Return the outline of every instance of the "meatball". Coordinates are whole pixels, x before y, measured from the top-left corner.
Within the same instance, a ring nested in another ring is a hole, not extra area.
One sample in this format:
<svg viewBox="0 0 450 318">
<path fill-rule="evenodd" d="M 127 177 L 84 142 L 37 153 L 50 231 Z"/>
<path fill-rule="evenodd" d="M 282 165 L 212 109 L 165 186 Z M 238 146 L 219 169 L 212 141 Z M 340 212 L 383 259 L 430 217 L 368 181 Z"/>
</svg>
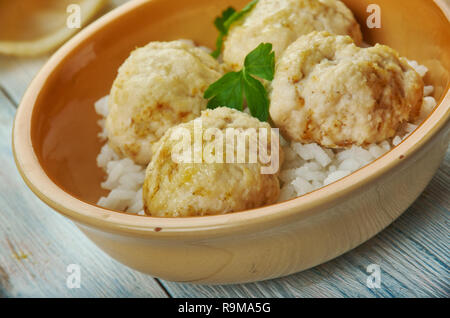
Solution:
<svg viewBox="0 0 450 318">
<path fill-rule="evenodd" d="M 277 134 L 271 134 L 271 128 L 269 124 L 261 122 L 245 113 L 228 108 L 223 107 L 212 110 L 203 111 L 201 117 L 188 123 L 181 124 L 170 129 L 155 146 L 155 152 L 150 163 L 147 168 L 143 191 L 144 209 L 147 215 L 163 217 L 194 216 L 221 214 L 255 208 L 276 202 L 279 196 L 280 188 L 278 174 L 282 158 L 282 153 Z M 172 137 L 178 132 L 184 130 L 190 136 L 195 136 L 187 143 L 194 148 L 196 130 L 201 121 L 200 136 L 201 149 L 200 154 L 201 162 L 195 160 L 194 155 L 186 157 L 193 160 L 178 161 L 173 159 L 179 145 L 180 140 Z M 231 132 L 230 128 L 234 128 L 233 132 L 265 131 L 265 137 L 260 133 L 249 138 L 239 147 L 239 143 L 236 138 L 236 143 L 231 142 L 232 138 L 224 137 Z M 256 152 L 265 151 L 271 159 L 274 169 L 269 173 L 263 173 L 262 167 L 268 168 L 268 161 L 260 160 L 261 156 L 256 160 L 250 160 L 250 144 L 257 146 Z M 238 161 L 237 149 L 245 149 L 245 160 Z M 218 160 L 208 160 L 207 154 L 214 156 L 219 153 Z M 227 156 L 232 154 L 236 160 L 230 160 Z M 214 137 L 208 136 L 209 132 L 215 132 Z M 260 143 L 264 139 L 266 143 Z"/>
<path fill-rule="evenodd" d="M 279 58 L 286 48 L 300 36 L 305 35 L 313 31 L 327 31 L 331 33 L 342 35 L 350 35 L 359 45 L 362 41 L 362 34 L 359 26 L 352 13 L 341 1 L 335 0 L 260 0 L 252 10 L 244 19 L 233 24 L 224 43 L 223 60 L 231 68 L 238 71 L 242 66 L 246 55 L 254 49 L 261 43 L 272 43 L 277 58 Z"/>
<path fill-rule="evenodd" d="M 148 164 L 151 158 L 151 146 L 171 127 L 179 123 L 186 122 L 200 116 L 201 111 L 206 108 L 207 102 L 203 97 L 203 93 L 209 86 L 223 75 L 223 70 L 216 60 L 209 55 L 204 49 L 197 47 L 190 41 L 181 40 L 169 42 L 152 42 L 144 47 L 135 49 L 121 67 L 111 89 L 108 108 L 109 112 L 106 122 L 106 128 L 110 146 L 121 156 L 129 157 L 139 164 Z"/>
<path fill-rule="evenodd" d="M 270 115 L 273 121 L 285 136 L 293 140 L 305 143 L 315 142 L 325 147 L 334 148 L 346 147 L 354 144 L 361 146 L 382 141 L 394 136 L 401 124 L 408 121 L 413 121 L 419 115 L 423 97 L 423 82 L 421 77 L 395 50 L 383 45 L 366 48 L 357 47 L 349 36 L 338 36 L 323 32 L 315 32 L 300 38 L 288 47 L 276 67 L 275 77 L 271 89 Z"/>
</svg>

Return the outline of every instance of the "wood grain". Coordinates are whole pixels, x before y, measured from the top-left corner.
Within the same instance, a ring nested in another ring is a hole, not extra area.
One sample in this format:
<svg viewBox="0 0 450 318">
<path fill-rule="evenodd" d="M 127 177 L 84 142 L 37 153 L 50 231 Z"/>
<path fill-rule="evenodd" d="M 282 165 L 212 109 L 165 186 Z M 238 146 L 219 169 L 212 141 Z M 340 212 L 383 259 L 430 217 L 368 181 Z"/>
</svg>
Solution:
<svg viewBox="0 0 450 318">
<path fill-rule="evenodd" d="M 48 56 L 33 58 L 21 58 L 9 56 L 0 56 L 0 85 L 4 90 L 4 94 L 7 94 L 8 96 L 15 104 L 19 104 L 24 93 L 29 84 L 48 58 Z"/>
</svg>

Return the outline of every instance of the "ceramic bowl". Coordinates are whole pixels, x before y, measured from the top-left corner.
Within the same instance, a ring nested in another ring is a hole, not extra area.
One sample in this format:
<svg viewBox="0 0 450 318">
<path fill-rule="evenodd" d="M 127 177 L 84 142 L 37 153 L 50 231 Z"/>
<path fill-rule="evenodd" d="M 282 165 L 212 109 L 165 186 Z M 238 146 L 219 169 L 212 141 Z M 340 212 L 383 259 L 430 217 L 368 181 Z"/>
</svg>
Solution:
<svg viewBox="0 0 450 318">
<path fill-rule="evenodd" d="M 215 284 L 251 282 L 283 276 L 309 268 L 339 256 L 369 239 L 387 226 L 408 208 L 424 189 L 441 163 L 449 143 L 450 25 L 448 18 L 450 10 L 441 1 L 405 0 L 345 0 L 361 24 L 366 42 L 373 44 L 379 42 L 393 47 L 406 57 L 416 60 L 430 68 L 425 81 L 435 87 L 434 93 L 439 105 L 424 123 L 404 142 L 371 164 L 328 186 L 293 200 L 252 210 L 225 215 L 169 219 L 128 215 L 99 207 L 95 203 L 104 192 L 99 185 L 105 175 L 95 164 L 101 144 L 97 137 L 99 129 L 93 103 L 108 93 L 119 67 L 133 49 L 154 40 L 192 39 L 198 44 L 213 47 L 217 33 L 211 22 L 227 6 L 243 7 L 247 0 L 155 0 L 151 1 L 132 1 L 101 18 L 81 32 L 54 54 L 30 85 L 18 109 L 13 134 L 13 148 L 17 165 L 24 179 L 33 192 L 55 210 L 69 218 L 100 248 L 117 260 L 135 269 L 166 280 Z M 365 27 L 368 16 L 367 5 L 375 3 L 381 7 L 382 29 L 371 29 Z"/>
</svg>

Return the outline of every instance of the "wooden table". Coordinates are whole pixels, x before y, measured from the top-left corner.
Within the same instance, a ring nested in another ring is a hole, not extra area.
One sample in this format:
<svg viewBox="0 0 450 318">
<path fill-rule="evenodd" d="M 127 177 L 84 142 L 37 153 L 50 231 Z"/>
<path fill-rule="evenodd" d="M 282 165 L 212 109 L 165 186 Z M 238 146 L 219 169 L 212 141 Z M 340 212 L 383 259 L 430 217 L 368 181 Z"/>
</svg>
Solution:
<svg viewBox="0 0 450 318">
<path fill-rule="evenodd" d="M 336 259 L 307 271 L 271 281 L 241 285 L 221 286 L 200 286 L 163 281 L 132 270 L 111 259 L 86 238 L 70 221 L 56 213 L 33 195 L 18 174 L 11 151 L 11 132 L 15 110 L 30 81 L 46 61 L 47 57 L 28 59 L 0 57 L 0 297 L 450 297 L 449 249 L 450 245 L 449 225 L 450 151 L 432 181 L 421 196 L 403 215 L 384 231 L 361 246 Z M 79 264 L 81 271 L 81 288 L 68 289 L 66 282 L 69 275 L 67 266 L 71 264 Z M 367 286 L 368 273 L 366 268 L 371 264 L 379 264 L 381 271 L 381 288 L 371 288 Z"/>
</svg>

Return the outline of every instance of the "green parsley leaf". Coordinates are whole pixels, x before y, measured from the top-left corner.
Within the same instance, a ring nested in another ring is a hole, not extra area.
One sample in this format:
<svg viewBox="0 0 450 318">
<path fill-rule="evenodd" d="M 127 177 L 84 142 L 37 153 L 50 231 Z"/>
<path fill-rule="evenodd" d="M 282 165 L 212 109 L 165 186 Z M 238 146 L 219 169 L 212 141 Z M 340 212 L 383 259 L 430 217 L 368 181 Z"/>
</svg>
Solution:
<svg viewBox="0 0 450 318">
<path fill-rule="evenodd" d="M 225 27 L 225 23 L 236 11 L 234 8 L 230 7 L 224 11 L 222 12 L 222 16 L 216 18 L 214 22 L 214 24 L 219 31 L 220 32 L 225 34 L 226 32 L 227 34 L 227 30 Z"/>
<path fill-rule="evenodd" d="M 224 35 L 221 33 L 220 33 L 216 41 L 216 50 L 211 53 L 211 56 L 217 59 L 219 56 L 221 52 L 223 44 L 223 39 Z"/>
<path fill-rule="evenodd" d="M 248 74 L 245 70 L 243 73 L 244 91 L 248 106 L 252 115 L 257 118 L 261 121 L 267 121 L 269 116 L 269 100 L 267 92 L 265 88 L 261 82 Z"/>
<path fill-rule="evenodd" d="M 238 72 L 229 72 L 217 81 L 210 85 L 204 94 L 204 99 L 209 99 L 207 107 L 211 109 L 224 106 L 243 111 L 244 95 L 252 115 L 262 121 L 267 121 L 269 116 L 269 101 L 268 94 L 263 84 L 253 76 L 269 80 L 272 80 L 274 76 L 274 68 L 275 62 L 274 53 L 272 50 L 272 44 L 265 44 L 263 43 L 247 55 L 243 69 Z"/>
<path fill-rule="evenodd" d="M 238 12 L 234 12 L 226 21 L 224 24 L 227 34 L 229 30 L 229 29 L 232 24 L 233 23 L 239 20 L 244 17 L 247 13 L 249 13 L 258 2 L 260 0 L 253 0 L 245 6 L 242 10 Z"/>
<path fill-rule="evenodd" d="M 214 109 L 218 107 L 226 105 L 227 107 L 236 109 L 242 111 L 243 109 L 243 98 L 241 80 L 241 72 L 231 72 L 226 74 L 216 82 L 210 85 L 204 94 L 204 98 L 209 99 L 207 106 L 210 109 Z"/>
<path fill-rule="evenodd" d="M 244 64 L 245 68 L 248 73 L 253 75 L 267 80 L 272 81 L 274 77 L 275 67 L 275 54 L 272 50 L 272 44 L 268 43 L 261 43 L 255 50 L 251 52 L 246 56 Z"/>
<path fill-rule="evenodd" d="M 221 16 L 215 19 L 214 24 L 219 31 L 219 35 L 216 41 L 216 50 L 210 54 L 216 59 L 220 54 L 222 50 L 223 42 L 223 38 L 227 35 L 232 24 L 237 21 L 244 17 L 248 12 L 250 12 L 259 0 L 253 0 L 242 9 L 241 11 L 237 12 L 234 8 L 230 7 L 223 11 Z"/>
<path fill-rule="evenodd" d="M 223 38 L 228 32 L 227 28 L 225 27 L 225 23 L 236 11 L 234 8 L 230 7 L 224 11 L 222 12 L 222 16 L 216 18 L 214 22 L 214 24 L 219 31 L 219 35 L 216 41 L 216 50 L 210 54 L 215 58 L 216 58 L 220 55 L 223 44 Z"/>
</svg>

